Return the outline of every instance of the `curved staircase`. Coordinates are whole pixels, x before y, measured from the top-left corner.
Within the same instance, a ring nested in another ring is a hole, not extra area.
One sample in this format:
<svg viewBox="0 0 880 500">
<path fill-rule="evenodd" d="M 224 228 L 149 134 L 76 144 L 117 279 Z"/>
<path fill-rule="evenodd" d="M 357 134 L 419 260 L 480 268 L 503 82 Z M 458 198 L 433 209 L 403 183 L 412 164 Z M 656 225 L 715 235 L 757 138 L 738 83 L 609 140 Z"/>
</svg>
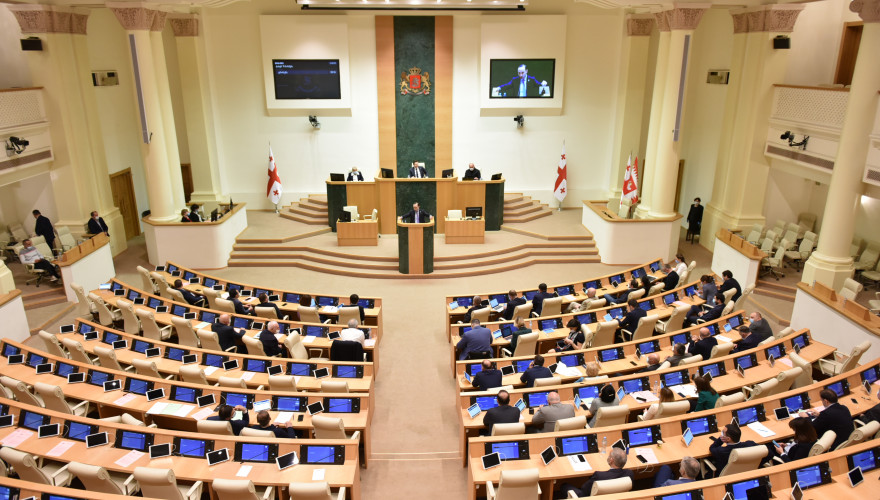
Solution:
<svg viewBox="0 0 880 500">
<path fill-rule="evenodd" d="M 546 204 L 541 204 L 533 200 L 530 196 L 525 196 L 521 193 L 505 193 L 504 204 L 503 221 L 505 224 L 525 222 L 548 216 L 553 213 Z"/>
<path fill-rule="evenodd" d="M 328 209 L 326 195 L 310 195 L 306 198 L 302 198 L 299 202 L 295 202 L 281 211 L 280 215 L 285 218 L 311 225 L 317 225 L 328 226 Z"/>
</svg>

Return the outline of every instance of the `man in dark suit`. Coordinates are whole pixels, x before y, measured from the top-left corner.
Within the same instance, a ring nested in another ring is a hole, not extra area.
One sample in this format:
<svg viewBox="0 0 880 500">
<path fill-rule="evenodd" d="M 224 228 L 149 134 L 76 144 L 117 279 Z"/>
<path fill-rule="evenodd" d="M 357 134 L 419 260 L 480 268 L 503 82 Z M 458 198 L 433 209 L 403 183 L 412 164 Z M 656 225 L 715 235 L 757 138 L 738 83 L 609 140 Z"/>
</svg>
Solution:
<svg viewBox="0 0 880 500">
<path fill-rule="evenodd" d="M 549 88 L 546 81 L 539 81 L 533 76 L 529 76 L 526 64 L 521 64 L 517 69 L 517 76 L 513 77 L 510 81 L 496 87 L 498 94 L 504 97 L 537 97 L 543 95 L 549 96 Z"/>
<path fill-rule="evenodd" d="M 500 390 L 497 395 L 498 406 L 489 409 L 483 419 L 485 427 L 485 435 L 491 435 L 492 429 L 495 424 L 508 423 L 514 423 L 519 422 L 520 416 L 520 412 L 516 407 L 510 406 L 510 398 L 509 393 L 505 390 Z"/>
<path fill-rule="evenodd" d="M 512 320 L 514 312 L 517 306 L 526 304 L 526 299 L 523 297 L 517 297 L 517 292 L 514 290 L 509 290 L 508 295 L 508 301 L 506 306 L 502 314 L 503 318 L 508 321 Z"/>
<path fill-rule="evenodd" d="M 287 421 L 284 427 L 274 425 L 271 421 L 271 417 L 268 411 L 262 410 L 257 413 L 257 424 L 249 426 L 251 429 L 262 430 L 267 430 L 273 432 L 276 438 L 284 438 L 293 439 L 298 437 L 297 432 L 293 427 L 293 418 Z"/>
<path fill-rule="evenodd" d="M 709 309 L 705 310 L 700 306 L 696 305 L 691 307 L 690 311 L 687 314 L 684 323 L 684 327 L 688 327 L 696 324 L 697 319 L 702 319 L 706 322 L 719 318 L 724 308 L 724 295 L 718 292 L 714 295 L 713 306 Z"/>
<path fill-rule="evenodd" d="M 541 283 L 538 288 L 539 288 L 538 292 L 534 296 L 532 302 L 533 306 L 532 311 L 540 316 L 542 310 L 543 302 L 546 298 L 552 298 L 556 295 L 548 292 L 546 283 Z"/>
<path fill-rule="evenodd" d="M 364 179 L 362 173 L 358 171 L 358 169 L 355 165 L 348 174 L 346 180 L 350 182 L 353 181 L 364 181 Z"/>
<path fill-rule="evenodd" d="M 740 285 L 737 280 L 733 278 L 732 272 L 728 270 L 722 271 L 723 282 L 718 291 L 722 293 L 726 291 L 732 289 L 737 290 L 731 298 L 731 300 L 735 301 L 739 299 L 742 294 L 742 290 Z"/>
<path fill-rule="evenodd" d="M 55 249 L 54 244 L 55 234 L 53 225 L 47 217 L 41 215 L 40 210 L 33 210 L 32 213 L 36 220 L 34 232 L 39 236 L 43 236 L 49 248 L 53 250 Z"/>
<path fill-rule="evenodd" d="M 360 299 L 358 294 L 351 294 L 349 298 L 349 307 L 358 307 L 359 311 L 360 323 L 363 324 L 365 317 L 365 311 L 364 307 L 359 304 Z"/>
<path fill-rule="evenodd" d="M 239 435 L 242 429 L 248 426 L 249 418 L 246 407 L 240 406 L 234 407 L 223 404 L 218 407 L 218 415 L 210 416 L 205 420 L 216 421 L 230 421 L 234 435 Z M 242 412 L 241 417 L 236 419 L 233 418 L 235 412 Z"/>
<path fill-rule="evenodd" d="M 744 442 L 740 442 L 741 434 L 741 428 L 732 424 L 727 424 L 722 432 L 720 438 L 710 437 L 714 441 L 710 446 L 710 454 L 719 474 L 728 463 L 731 452 L 735 449 L 756 446 L 756 443 L 750 440 Z"/>
<path fill-rule="evenodd" d="M 473 319 L 471 323 L 471 330 L 464 334 L 456 345 L 456 349 L 459 353 L 459 360 L 467 360 L 470 353 L 489 352 L 491 357 L 492 350 L 491 346 L 493 338 L 491 332 L 488 328 L 481 327 L 479 319 Z"/>
<path fill-rule="evenodd" d="M 232 347 L 235 347 L 237 342 L 245 335 L 245 330 L 236 331 L 231 325 L 231 318 L 229 314 L 221 314 L 217 322 L 211 325 L 211 330 L 217 334 L 219 343 L 222 349 L 225 351 Z"/>
<path fill-rule="evenodd" d="M 263 346 L 264 351 L 267 356 L 274 356 L 282 354 L 282 350 L 275 335 L 279 332 L 280 328 L 278 323 L 274 321 L 269 321 L 258 336 L 258 340 L 260 340 Z"/>
<path fill-rule="evenodd" d="M 704 208 L 701 204 L 701 200 L 698 196 L 694 201 L 693 205 L 690 207 L 687 218 L 688 226 L 686 240 L 688 235 L 693 243 L 693 239 L 692 235 L 700 235 L 701 231 L 701 224 L 703 216 L 703 212 Z"/>
<path fill-rule="evenodd" d="M 627 303 L 627 312 L 620 323 L 617 335 L 622 341 L 622 331 L 625 330 L 634 333 L 638 326 L 640 319 L 647 316 L 647 312 L 639 307 L 637 299 L 629 299 Z"/>
<path fill-rule="evenodd" d="M 688 357 L 685 351 L 686 345 L 682 343 L 676 343 L 673 347 L 673 355 L 667 357 L 665 361 L 668 361 L 672 367 L 677 367 L 684 358 Z"/>
<path fill-rule="evenodd" d="M 521 375 L 521 382 L 523 382 L 527 388 L 534 387 L 535 380 L 541 378 L 548 378 L 553 376 L 553 373 L 546 367 L 544 367 L 544 358 L 539 354 L 537 354 L 527 370 Z"/>
<path fill-rule="evenodd" d="M 474 296 L 473 298 L 471 307 L 467 311 L 464 317 L 463 323 L 470 323 L 472 319 L 472 315 L 474 311 L 484 308 L 482 305 L 482 298 L 479 296 Z"/>
<path fill-rule="evenodd" d="M 108 236 L 109 236 L 109 232 L 108 227 L 102 217 L 99 217 L 98 211 L 93 211 L 90 215 L 91 217 L 88 222 L 88 230 L 90 234 L 96 235 L 102 233 L 102 232 Z"/>
<path fill-rule="evenodd" d="M 773 334 L 772 330 L 768 323 L 762 316 L 760 312 L 755 311 L 750 314 L 749 318 L 750 322 L 749 326 L 752 333 L 758 335 L 763 340 L 772 336 Z"/>
<path fill-rule="evenodd" d="M 742 339 L 733 350 L 732 353 L 742 352 L 757 347 L 761 340 L 759 336 L 751 331 L 749 326 L 742 325 L 738 329 L 742 337 Z"/>
<path fill-rule="evenodd" d="M 487 359 L 482 361 L 482 370 L 472 377 L 472 385 L 478 390 L 485 391 L 502 385 L 502 376 L 501 371 L 496 368 L 494 363 L 490 360 Z"/>
<path fill-rule="evenodd" d="M 481 180 L 481 174 L 479 170 L 475 168 L 474 163 L 470 163 L 467 170 L 466 169 L 462 180 Z"/>
<path fill-rule="evenodd" d="M 233 304 L 236 314 L 241 315 L 247 315 L 251 314 L 253 310 L 252 306 L 243 304 L 239 298 L 239 293 L 237 289 L 231 289 L 228 293 L 228 298 Z"/>
<path fill-rule="evenodd" d="M 173 284 L 172 288 L 180 292 L 186 302 L 191 305 L 200 305 L 204 302 L 204 298 L 193 293 L 185 289 L 183 286 L 182 280 L 176 279 Z"/>
<path fill-rule="evenodd" d="M 434 219 L 427 211 L 421 210 L 418 202 L 413 203 L 413 209 L 402 216 L 402 220 L 405 222 L 416 223 L 426 223 L 430 222 Z"/>
<path fill-rule="evenodd" d="M 201 222 L 203 221 L 201 217 L 198 212 L 199 208 L 198 204 L 191 205 L 189 215 L 188 215 L 190 222 Z"/>
<path fill-rule="evenodd" d="M 627 456 L 624 451 L 618 448 L 611 448 L 608 454 L 607 462 L 609 466 L 609 471 L 597 471 L 579 488 L 575 487 L 569 483 L 563 483 L 555 498 L 560 499 L 567 499 L 569 491 L 574 491 L 577 497 L 590 496 L 594 482 L 628 477 L 632 480 L 634 475 L 632 471 L 624 468 L 627 461 Z"/>
<path fill-rule="evenodd" d="M 812 424 L 819 438 L 827 431 L 833 431 L 837 434 L 831 449 L 835 448 L 847 440 L 854 429 L 852 416 L 849 408 L 838 403 L 838 396 L 833 390 L 827 389 L 822 389 L 819 394 L 825 408 L 820 413 L 813 409 L 807 410 L 799 413 L 800 417 L 809 415 L 812 419 Z"/>
<path fill-rule="evenodd" d="M 426 168 L 420 165 L 419 162 L 413 162 L 408 177 L 411 178 L 427 178 L 428 174 Z"/>
<path fill-rule="evenodd" d="M 680 279 L 678 273 L 674 270 L 669 265 L 665 265 L 664 272 L 666 275 L 663 279 L 664 286 L 664 290 L 668 291 L 673 289 L 677 286 Z"/>
<path fill-rule="evenodd" d="M 710 359 L 712 348 L 718 344 L 717 340 L 711 334 L 710 330 L 704 327 L 699 329 L 699 332 L 692 332 L 692 339 L 688 347 L 688 352 L 691 356 L 696 355 L 701 355 L 704 361 Z"/>
<path fill-rule="evenodd" d="M 265 293 L 261 293 L 258 297 L 260 303 L 258 307 L 269 308 L 273 308 L 276 315 L 276 319 L 283 319 L 283 314 L 275 303 L 269 301 L 269 296 Z"/>
<path fill-rule="evenodd" d="M 652 353 L 647 356 L 647 365 L 636 373 L 641 373 L 654 371 L 658 369 L 661 363 L 658 354 Z"/>
<path fill-rule="evenodd" d="M 602 298 L 605 298 L 608 305 L 611 305 L 626 302 L 630 293 L 640 288 L 640 282 L 636 279 L 632 279 L 629 284 L 628 288 L 620 292 L 615 296 L 614 294 L 604 294 Z"/>
</svg>

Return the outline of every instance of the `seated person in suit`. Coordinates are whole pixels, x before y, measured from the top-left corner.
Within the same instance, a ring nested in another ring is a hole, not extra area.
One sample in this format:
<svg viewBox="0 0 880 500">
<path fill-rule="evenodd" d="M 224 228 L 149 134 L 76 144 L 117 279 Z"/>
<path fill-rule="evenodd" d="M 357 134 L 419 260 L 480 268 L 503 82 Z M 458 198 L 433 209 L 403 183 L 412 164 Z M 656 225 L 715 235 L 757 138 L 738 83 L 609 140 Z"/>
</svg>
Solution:
<svg viewBox="0 0 880 500">
<path fill-rule="evenodd" d="M 190 208 L 189 214 L 189 218 L 190 222 L 202 222 L 201 216 L 200 216 L 198 212 L 199 208 L 199 204 L 193 204 Z"/>
<path fill-rule="evenodd" d="M 664 290 L 668 291 L 674 289 L 678 285 L 679 281 L 679 276 L 677 272 L 673 270 L 671 266 L 667 265 L 662 269 L 666 276 L 662 280 L 664 284 Z"/>
<path fill-rule="evenodd" d="M 604 384 L 600 390 L 599 397 L 593 399 L 590 405 L 590 410 L 591 417 L 588 423 L 591 428 L 595 425 L 597 418 L 599 409 L 605 407 L 618 406 L 620 403 L 614 388 L 611 384 Z"/>
<path fill-rule="evenodd" d="M 547 396 L 547 405 L 541 405 L 532 418 L 532 424 L 538 428 L 538 432 L 553 432 L 557 421 L 562 419 L 575 417 L 575 409 L 573 405 L 569 404 L 562 404 L 561 399 L 557 391 L 550 391 Z"/>
<path fill-rule="evenodd" d="M 730 299 L 735 302 L 740 298 L 742 294 L 742 290 L 740 285 L 737 280 L 734 279 L 731 271 L 726 270 L 722 272 L 723 282 L 721 286 L 718 290 L 719 292 L 723 293 L 728 290 L 735 289 L 736 291 Z"/>
<path fill-rule="evenodd" d="M 611 447 L 608 454 L 607 461 L 610 470 L 604 471 L 597 471 L 592 474 L 589 479 L 578 488 L 569 483 L 563 483 L 555 497 L 558 499 L 565 499 L 569 498 L 569 491 L 573 491 L 577 497 L 581 497 L 590 496 L 594 482 L 628 477 L 632 480 L 635 474 L 632 471 L 624 468 L 627 462 L 627 456 L 623 450 Z"/>
<path fill-rule="evenodd" d="M 550 293 L 547 291 L 547 287 L 546 283 L 541 283 L 538 288 L 539 288 L 538 292 L 534 296 L 532 302 L 533 306 L 532 311 L 536 314 L 540 316 L 542 311 L 543 301 L 547 298 L 552 298 L 556 296 L 555 293 Z"/>
<path fill-rule="evenodd" d="M 756 446 L 755 442 L 751 440 L 740 442 L 741 435 L 741 431 L 740 427 L 732 424 L 728 424 L 722 430 L 720 438 L 711 437 L 713 442 L 710 446 L 711 459 L 717 468 L 719 474 L 728 463 L 731 452 L 735 449 Z"/>
<path fill-rule="evenodd" d="M 249 418 L 246 408 L 239 405 L 234 407 L 223 404 L 218 407 L 218 414 L 216 415 L 207 417 L 207 420 L 216 421 L 230 421 L 234 435 L 239 435 L 242 429 L 248 426 Z M 241 412 L 240 418 L 234 418 L 236 412 Z"/>
<path fill-rule="evenodd" d="M 172 288 L 180 292 L 186 302 L 191 305 L 202 305 L 204 302 L 204 298 L 193 293 L 189 291 L 184 288 L 183 283 L 181 279 L 176 279 L 173 283 Z"/>
<path fill-rule="evenodd" d="M 683 325 L 686 328 L 696 324 L 698 319 L 702 319 L 706 322 L 719 318 L 724 308 L 724 296 L 719 292 L 714 295 L 713 304 L 711 308 L 707 310 L 697 305 L 692 306 L 685 318 Z"/>
<path fill-rule="evenodd" d="M 773 444 L 772 442 L 767 444 L 769 452 L 766 462 L 774 457 L 778 457 L 786 463 L 796 460 L 807 458 L 812 447 L 818 440 L 817 434 L 809 418 L 798 417 L 790 420 L 788 424 L 790 428 L 794 431 L 794 440 L 784 443 L 784 446 Z"/>
<path fill-rule="evenodd" d="M 523 382 L 527 388 L 534 387 L 535 380 L 541 378 L 548 378 L 553 376 L 552 372 L 544 366 L 544 358 L 539 353 L 530 364 L 528 369 L 521 375 L 521 382 Z"/>
<path fill-rule="evenodd" d="M 505 320 L 510 321 L 513 317 L 514 312 L 517 306 L 526 304 L 526 299 L 523 297 L 517 297 L 517 292 L 511 288 L 508 293 L 508 301 L 502 314 L 502 316 Z"/>
<path fill-rule="evenodd" d="M 266 356 L 271 356 L 282 355 L 282 349 L 278 342 L 278 340 L 275 336 L 280 330 L 278 322 L 271 321 L 266 324 L 263 330 L 259 333 L 258 338 L 262 343 Z"/>
<path fill-rule="evenodd" d="M 657 370 L 661 364 L 659 356 L 657 353 L 651 353 L 647 355 L 646 360 L 647 364 L 644 368 L 640 369 L 637 373 L 649 372 Z"/>
<path fill-rule="evenodd" d="M 555 347 L 547 352 L 563 352 L 573 350 L 582 349 L 585 341 L 585 336 L 581 328 L 581 324 L 576 318 L 570 319 L 566 325 L 570 330 L 567 337 L 558 341 Z"/>
<path fill-rule="evenodd" d="M 25 239 L 23 242 L 23 247 L 19 254 L 19 259 L 22 264 L 32 264 L 35 269 L 43 270 L 49 277 L 50 281 L 55 282 L 60 278 L 59 273 L 55 265 L 48 261 L 32 243 L 31 239 Z"/>
<path fill-rule="evenodd" d="M 428 174 L 426 168 L 422 166 L 416 161 L 414 161 L 408 175 L 409 178 L 427 178 Z"/>
<path fill-rule="evenodd" d="M 732 351 L 732 353 L 742 352 L 757 347 L 761 340 L 758 335 L 752 332 L 749 326 L 743 325 L 738 328 L 738 330 L 743 338 Z"/>
<path fill-rule="evenodd" d="M 760 312 L 755 311 L 750 314 L 749 318 L 750 322 L 749 325 L 751 331 L 758 336 L 762 341 L 774 335 L 771 328 Z"/>
<path fill-rule="evenodd" d="M 704 275 L 700 277 L 701 285 L 701 289 L 697 292 L 697 296 L 703 299 L 708 303 L 718 292 L 718 290 L 713 277 L 709 275 Z"/>
<path fill-rule="evenodd" d="M 686 345 L 681 343 L 676 343 L 673 347 L 673 355 L 667 357 L 665 361 L 669 362 L 671 367 L 677 367 L 681 361 L 683 359 L 687 357 L 686 352 Z"/>
<path fill-rule="evenodd" d="M 497 395 L 498 406 L 488 410 L 484 416 L 483 421 L 486 428 L 483 432 L 487 435 L 491 435 L 492 429 L 495 424 L 508 423 L 515 423 L 520 421 L 520 411 L 515 407 L 510 405 L 510 394 L 505 390 L 500 390 Z"/>
<path fill-rule="evenodd" d="M 515 353 L 518 342 L 519 337 L 524 334 L 532 333 L 532 329 L 525 327 L 525 321 L 523 317 L 517 317 L 514 321 L 514 325 L 516 328 L 513 332 L 510 338 L 510 344 L 509 349 L 511 353 Z"/>
<path fill-rule="evenodd" d="M 488 359 L 484 359 L 482 363 L 480 372 L 473 376 L 472 380 L 472 384 L 474 388 L 480 391 L 485 391 L 493 388 L 502 386 L 502 372 L 496 368 L 495 363 Z"/>
<path fill-rule="evenodd" d="M 475 295 L 472 300 L 472 305 L 467 311 L 464 317 L 464 323 L 470 323 L 472 318 L 472 313 L 477 310 L 485 308 L 482 305 L 482 299 L 479 295 Z"/>
<path fill-rule="evenodd" d="M 684 456 L 681 461 L 679 469 L 680 479 L 673 479 L 673 473 L 671 468 L 667 465 L 661 466 L 654 478 L 654 488 L 670 486 L 692 482 L 701 474 L 701 467 L 699 461 L 694 458 L 689 456 Z"/>
<path fill-rule="evenodd" d="M 228 293 L 228 299 L 233 303 L 234 309 L 236 314 L 241 315 L 248 315 L 253 314 L 253 307 L 249 305 L 243 304 L 239 298 L 239 293 L 237 289 L 231 289 Z"/>
<path fill-rule="evenodd" d="M 714 408 L 719 396 L 716 390 L 711 385 L 711 379 L 707 376 L 695 376 L 693 378 L 695 387 L 698 392 L 698 398 L 691 410 L 697 412 L 707 410 Z"/>
<path fill-rule="evenodd" d="M 718 344 L 717 340 L 711 335 L 711 331 L 707 328 L 699 328 L 699 331 L 691 331 L 691 341 L 688 345 L 687 351 L 691 356 L 700 355 L 705 360 L 710 359 L 712 348 Z"/>
<path fill-rule="evenodd" d="M 88 222 L 88 230 L 90 234 L 96 235 L 102 233 L 102 232 L 108 236 L 109 236 L 109 232 L 107 224 L 104 221 L 102 217 L 99 217 L 98 211 L 94 211 L 90 213 L 90 218 Z"/>
<path fill-rule="evenodd" d="M 340 335 L 339 340 L 350 341 L 354 341 L 359 342 L 363 346 L 365 342 L 365 335 L 364 331 L 358 328 L 359 324 L 357 319 L 351 318 L 348 323 L 348 327 L 340 331 Z"/>
<path fill-rule="evenodd" d="M 193 221 L 190 217 L 190 211 L 185 208 L 181 210 L 181 218 L 180 222 L 183 223 L 193 222 Z"/>
<path fill-rule="evenodd" d="M 632 279 L 629 284 L 627 289 L 617 294 L 606 294 L 602 296 L 605 298 L 608 305 L 626 302 L 630 293 L 640 288 L 640 282 L 636 279 Z"/>
<path fill-rule="evenodd" d="M 226 313 L 219 315 L 218 322 L 211 324 L 211 330 L 217 334 L 218 338 L 218 342 L 224 351 L 236 345 L 245 334 L 245 330 L 244 329 L 237 331 L 231 326 L 231 316 Z"/>
<path fill-rule="evenodd" d="M 353 166 L 351 170 L 347 175 L 346 180 L 350 182 L 353 181 L 364 181 L 364 178 L 361 172 L 358 171 L 358 167 Z"/>
<path fill-rule="evenodd" d="M 576 312 L 586 310 L 592 300 L 596 299 L 596 289 L 591 287 L 585 290 L 586 297 L 583 301 L 579 302 L 570 302 L 566 309 L 566 312 Z"/>
<path fill-rule="evenodd" d="M 360 323 L 363 323 L 365 318 L 365 311 L 364 307 L 359 304 L 360 299 L 358 294 L 351 294 L 349 298 L 349 303 L 348 307 L 358 307 L 360 319 Z"/>
<path fill-rule="evenodd" d="M 273 432 L 276 438 L 286 438 L 293 439 L 298 437 L 297 432 L 293 427 L 293 418 L 287 421 L 284 427 L 278 426 L 272 424 L 270 413 L 266 410 L 260 410 L 257 415 L 257 424 L 249 426 L 250 428 L 260 430 L 267 430 Z"/>
<path fill-rule="evenodd" d="M 493 340 L 491 332 L 488 328 L 482 327 L 478 319 L 471 320 L 471 329 L 463 335 L 456 345 L 456 351 L 459 352 L 458 360 L 466 360 L 471 353 L 477 353 L 488 352 L 490 358 L 492 351 L 491 345 Z"/>
<path fill-rule="evenodd" d="M 281 319 L 285 316 L 283 314 L 275 303 L 269 301 L 269 296 L 265 293 L 261 293 L 258 297 L 259 302 L 260 302 L 258 307 L 267 308 L 271 308 L 275 310 L 276 319 Z"/>
<path fill-rule="evenodd" d="M 469 163 L 468 168 L 464 173 L 463 180 L 481 180 L 481 175 L 479 170 L 475 168 L 474 163 Z"/>
<path fill-rule="evenodd" d="M 428 213 L 427 211 L 421 210 L 418 202 L 413 203 L 413 209 L 402 216 L 401 218 L 403 222 L 416 223 L 427 223 L 433 221 L 433 216 Z"/>
<path fill-rule="evenodd" d="M 627 312 L 621 321 L 620 321 L 618 330 L 616 334 L 619 342 L 623 340 L 621 331 L 626 330 L 634 334 L 638 326 L 640 319 L 647 316 L 647 312 L 639 307 L 637 299 L 631 299 L 627 301 Z"/>
<path fill-rule="evenodd" d="M 838 402 L 838 396 L 833 390 L 827 389 L 822 389 L 819 394 L 824 408 L 820 413 L 814 409 L 799 412 L 799 416 L 804 417 L 808 416 L 812 418 L 812 424 L 817 436 L 821 437 L 826 431 L 833 431 L 837 434 L 831 449 L 835 448 L 847 440 L 854 429 L 853 424 L 853 420 L 849 408 L 843 405 Z"/>
</svg>

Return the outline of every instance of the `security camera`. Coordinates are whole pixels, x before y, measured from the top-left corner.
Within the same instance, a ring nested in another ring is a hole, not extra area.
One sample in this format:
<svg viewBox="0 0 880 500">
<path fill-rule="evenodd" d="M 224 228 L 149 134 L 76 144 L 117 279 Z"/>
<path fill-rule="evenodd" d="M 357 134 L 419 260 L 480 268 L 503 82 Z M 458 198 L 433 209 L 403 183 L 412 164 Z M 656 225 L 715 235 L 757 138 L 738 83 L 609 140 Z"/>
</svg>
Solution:
<svg viewBox="0 0 880 500">
<path fill-rule="evenodd" d="M 802 150 L 806 150 L 807 144 L 810 136 L 804 135 L 803 140 L 799 142 L 795 142 L 795 135 L 790 131 L 785 131 L 780 137 L 781 140 L 786 141 L 787 139 L 789 147 L 798 147 L 802 149 Z"/>
<path fill-rule="evenodd" d="M 23 153 L 26 148 L 29 144 L 29 141 L 15 136 L 10 136 L 7 141 L 6 146 L 7 155 L 10 156 L 13 154 L 19 154 Z"/>
<path fill-rule="evenodd" d="M 315 115 L 310 115 L 308 118 L 310 123 L 312 127 L 316 129 L 320 129 L 321 128 L 321 124 L 320 123 Z"/>
<path fill-rule="evenodd" d="M 518 115 L 513 118 L 513 119 L 517 124 L 517 128 L 522 128 L 524 125 L 524 116 L 522 115 Z"/>
</svg>

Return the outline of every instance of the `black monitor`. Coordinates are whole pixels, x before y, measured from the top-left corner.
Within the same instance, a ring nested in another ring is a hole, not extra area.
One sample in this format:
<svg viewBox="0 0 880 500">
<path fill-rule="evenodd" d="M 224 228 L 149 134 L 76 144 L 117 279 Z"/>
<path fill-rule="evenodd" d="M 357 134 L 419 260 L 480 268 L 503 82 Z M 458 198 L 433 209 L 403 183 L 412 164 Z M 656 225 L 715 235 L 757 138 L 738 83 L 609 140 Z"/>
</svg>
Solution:
<svg viewBox="0 0 880 500">
<path fill-rule="evenodd" d="M 345 181 L 345 175 L 340 173 L 330 173 L 330 181 L 336 182 L 340 182 Z"/>
<path fill-rule="evenodd" d="M 342 211 L 340 214 L 339 221 L 342 222 L 351 222 L 351 212 L 347 211 Z"/>
<path fill-rule="evenodd" d="M 466 207 L 465 212 L 466 217 L 469 218 L 477 218 L 482 217 L 482 207 L 477 206 L 479 207 Z"/>
<path fill-rule="evenodd" d="M 216 222 L 220 217 L 219 209 L 216 208 L 211 211 L 210 218 L 211 222 Z"/>
<path fill-rule="evenodd" d="M 449 178 L 453 177 L 453 169 L 444 169 L 443 171 L 442 169 L 441 176 L 443 178 Z"/>
<path fill-rule="evenodd" d="M 388 168 L 381 168 L 380 170 L 380 174 L 381 178 L 393 178 L 394 176 L 393 170 Z"/>
<path fill-rule="evenodd" d="M 502 178 L 502 174 L 500 173 L 496 173 L 491 176 L 491 180 L 501 180 Z"/>
</svg>

